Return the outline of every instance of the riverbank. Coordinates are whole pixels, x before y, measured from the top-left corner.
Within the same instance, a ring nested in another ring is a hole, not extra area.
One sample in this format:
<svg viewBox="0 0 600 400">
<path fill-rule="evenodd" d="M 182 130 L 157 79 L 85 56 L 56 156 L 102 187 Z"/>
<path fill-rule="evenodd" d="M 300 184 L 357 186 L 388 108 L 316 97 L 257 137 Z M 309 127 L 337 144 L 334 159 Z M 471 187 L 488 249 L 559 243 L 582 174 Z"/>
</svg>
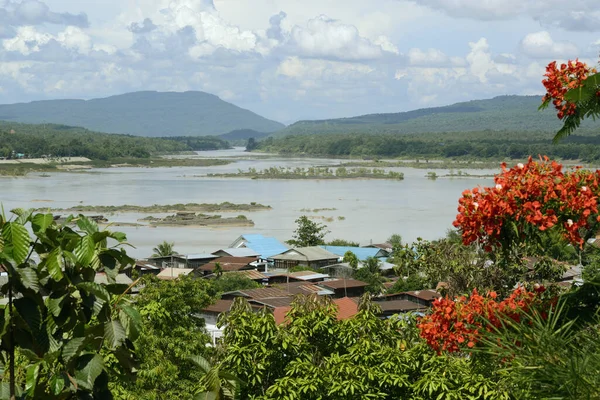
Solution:
<svg viewBox="0 0 600 400">
<path fill-rule="evenodd" d="M 291 168 L 275 167 L 262 170 L 251 168 L 247 171 L 239 170 L 235 173 L 208 174 L 207 177 L 228 178 L 273 179 L 284 179 L 288 180 L 301 179 L 307 180 L 340 179 L 348 180 L 349 179 L 377 179 L 400 180 L 404 179 L 403 173 L 374 168 L 373 169 L 365 168 L 354 168 L 348 169 L 344 167 L 333 168 L 325 167 Z"/>
<path fill-rule="evenodd" d="M 220 215 L 208 215 L 199 213 L 199 214 L 191 212 L 181 212 L 161 218 L 149 216 L 140 220 L 140 221 L 147 222 L 152 226 L 165 226 L 178 227 L 182 226 L 193 227 L 213 227 L 226 226 L 247 227 L 254 226 L 254 222 L 243 215 L 239 215 L 236 217 L 226 217 L 224 218 Z"/>
<path fill-rule="evenodd" d="M 183 204 L 161 205 L 156 204 L 151 206 L 125 205 L 113 206 L 84 205 L 65 208 L 54 208 L 49 210 L 53 212 L 79 212 L 110 213 L 165 213 L 188 212 L 247 212 L 271 210 L 272 206 L 260 204 L 253 202 L 246 204 L 238 204 L 226 202 L 220 203 L 191 203 Z M 38 209 L 39 212 L 47 209 Z"/>
</svg>

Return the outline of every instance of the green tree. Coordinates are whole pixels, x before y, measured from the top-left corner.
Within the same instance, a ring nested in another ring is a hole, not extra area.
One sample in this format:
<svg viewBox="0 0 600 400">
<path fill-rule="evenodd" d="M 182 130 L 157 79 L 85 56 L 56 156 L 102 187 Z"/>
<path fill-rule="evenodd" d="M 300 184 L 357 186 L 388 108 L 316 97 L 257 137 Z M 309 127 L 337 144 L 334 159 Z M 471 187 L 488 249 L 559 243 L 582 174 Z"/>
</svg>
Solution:
<svg viewBox="0 0 600 400">
<path fill-rule="evenodd" d="M 220 364 L 211 365 L 203 356 L 193 356 L 189 358 L 203 371 L 204 375 L 202 381 L 206 388 L 206 391 L 199 393 L 195 396 L 195 400 L 235 400 L 240 398 L 242 382 L 236 376 L 222 369 Z"/>
<path fill-rule="evenodd" d="M 165 257 L 178 254 L 174 249 L 174 243 L 170 243 L 166 241 L 164 241 L 158 245 L 154 248 L 153 249 L 154 255 L 153 253 L 152 257 Z"/>
<path fill-rule="evenodd" d="M 1 309 L 0 351 L 3 373 L 2 398 L 45 399 L 86 398 L 110 398 L 108 370 L 111 363 L 116 364 L 121 371 L 130 372 L 135 365 L 131 343 L 139 336 L 141 317 L 125 295 L 129 286 L 115 283 L 115 279 L 120 270 L 134 262 L 120 247 L 127 239 L 122 233 L 99 230 L 95 223 L 83 216 L 68 217 L 64 225 L 57 224 L 51 214 L 34 214 L 30 211 L 15 209 L 11 221 L 0 215 L 0 264 L 8 273 L 8 283 L 3 286 L 2 292 L 8 295 L 8 305 Z M 106 285 L 94 283 L 97 272 L 104 272 L 108 280 Z M 40 258 L 38 265 L 31 260 L 34 255 Z M 32 239 L 28 232 L 28 228 L 34 234 Z"/>
<path fill-rule="evenodd" d="M 356 255 L 351 251 L 347 251 L 344 255 L 343 260 L 343 262 L 348 263 L 352 269 L 356 270 L 358 266 L 359 262 L 359 261 Z"/>
<path fill-rule="evenodd" d="M 248 278 L 236 273 L 224 273 L 220 278 L 210 281 L 212 287 L 215 293 L 224 293 L 239 290 L 258 288 L 262 286 L 260 284 Z"/>
<path fill-rule="evenodd" d="M 353 247 L 359 247 L 360 245 L 358 242 L 350 241 L 342 239 L 335 239 L 327 243 L 328 246 L 334 246 Z"/>
<path fill-rule="evenodd" d="M 299 247 L 305 247 L 322 245 L 325 243 L 324 238 L 329 232 L 326 225 L 312 221 L 306 216 L 301 216 L 295 221 L 297 226 L 292 239 L 285 242 L 292 246 Z"/>
<path fill-rule="evenodd" d="M 213 270 L 213 274 L 215 274 L 217 278 L 218 279 L 222 277 L 223 273 L 223 269 L 220 263 L 218 262 L 216 262 Z"/>
<path fill-rule="evenodd" d="M 246 147 L 246 151 L 249 152 L 253 151 L 254 150 L 258 147 L 258 143 L 256 142 L 255 138 L 252 137 L 248 139 Z"/>
</svg>

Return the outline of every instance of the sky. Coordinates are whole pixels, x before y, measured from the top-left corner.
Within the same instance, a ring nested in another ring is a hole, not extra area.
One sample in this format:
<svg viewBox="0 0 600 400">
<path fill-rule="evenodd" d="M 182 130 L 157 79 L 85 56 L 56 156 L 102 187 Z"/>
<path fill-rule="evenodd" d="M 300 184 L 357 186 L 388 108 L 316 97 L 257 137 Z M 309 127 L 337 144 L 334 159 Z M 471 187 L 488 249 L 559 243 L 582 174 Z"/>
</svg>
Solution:
<svg viewBox="0 0 600 400">
<path fill-rule="evenodd" d="M 290 123 L 298 120 L 345 117 L 370 113 L 395 112 L 510 94 L 535 95 L 544 93 L 541 83 L 546 65 L 553 60 L 579 59 L 597 65 L 600 48 L 600 4 L 595 0 L 159 0 L 0 0 L 0 104 L 59 98 L 95 98 L 142 90 L 173 91 L 202 90 L 279 122 Z"/>
</svg>

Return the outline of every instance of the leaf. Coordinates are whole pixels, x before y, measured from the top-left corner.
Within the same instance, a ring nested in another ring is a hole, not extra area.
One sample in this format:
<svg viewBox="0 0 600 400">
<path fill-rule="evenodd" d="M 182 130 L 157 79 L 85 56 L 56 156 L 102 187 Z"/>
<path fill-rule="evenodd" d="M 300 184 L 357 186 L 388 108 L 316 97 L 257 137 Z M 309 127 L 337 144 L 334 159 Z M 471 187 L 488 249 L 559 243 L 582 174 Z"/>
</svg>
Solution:
<svg viewBox="0 0 600 400">
<path fill-rule="evenodd" d="M 104 324 L 104 333 L 105 341 L 110 349 L 114 349 L 120 346 L 124 342 L 126 335 L 124 328 L 118 320 L 114 320 L 108 321 Z"/>
<path fill-rule="evenodd" d="M 95 295 L 97 299 L 101 300 L 101 303 L 110 302 L 110 295 L 104 286 L 94 282 L 81 282 L 76 285 L 79 289 L 83 289 L 87 293 Z"/>
<path fill-rule="evenodd" d="M 62 255 L 62 251 L 60 247 L 56 247 L 52 252 L 48 254 L 44 261 L 45 261 L 45 265 L 50 275 L 54 280 L 59 281 L 63 278 L 63 268 L 64 264 Z"/>
<path fill-rule="evenodd" d="M 37 386 L 39 377 L 40 367 L 40 363 L 35 363 L 37 364 L 32 365 L 27 368 L 26 380 L 25 391 L 29 397 L 33 397 L 35 393 Z"/>
<path fill-rule="evenodd" d="M 142 328 L 142 321 L 141 316 L 137 309 L 128 305 L 122 305 L 120 308 L 119 318 L 122 324 L 126 331 L 128 337 L 131 341 L 135 341 L 138 338 Z"/>
<path fill-rule="evenodd" d="M 63 346 L 62 356 L 65 363 L 69 363 L 80 351 L 86 339 L 82 337 L 78 337 L 72 339 Z"/>
<path fill-rule="evenodd" d="M 52 214 L 36 214 L 32 219 L 32 227 L 34 234 L 44 233 L 47 229 L 47 228 L 51 226 L 54 220 L 54 219 Z"/>
<path fill-rule="evenodd" d="M 94 385 L 96 378 L 104 371 L 104 365 L 103 358 L 98 354 L 88 354 L 83 355 L 78 358 L 77 367 L 75 374 L 75 380 L 78 386 L 88 390 L 93 390 Z"/>
<path fill-rule="evenodd" d="M 2 231 L 2 235 L 5 247 L 10 247 L 12 250 L 12 257 L 18 265 L 22 263 L 26 260 L 29 251 L 30 239 L 28 232 L 24 226 L 15 222 L 8 222 L 4 224 Z"/>
<path fill-rule="evenodd" d="M 120 243 L 121 243 L 127 240 L 126 234 L 121 232 L 111 232 L 109 237 L 110 237 L 116 240 Z"/>
<path fill-rule="evenodd" d="M 88 266 L 91 262 L 95 252 L 95 243 L 93 239 L 90 235 L 84 235 L 80 240 L 75 249 L 75 255 L 78 263 L 84 266 Z"/>
<path fill-rule="evenodd" d="M 36 269 L 31 266 L 27 266 L 23 268 L 17 268 L 16 271 L 18 275 L 20 280 L 24 287 L 35 291 L 39 291 L 40 287 L 39 281 Z"/>
<path fill-rule="evenodd" d="M 52 393 L 56 396 L 57 396 L 62 392 L 65 385 L 65 381 L 63 376 L 59 375 L 54 375 L 50 380 L 50 386 Z"/>
<path fill-rule="evenodd" d="M 193 398 L 196 400 L 215 400 L 218 398 L 216 393 L 212 392 L 203 392 L 196 394 L 197 395 Z"/>
<path fill-rule="evenodd" d="M 92 235 L 97 232 L 99 231 L 98 226 L 94 221 L 82 215 L 79 215 L 78 218 L 77 222 L 77 226 L 83 231 L 90 235 Z"/>
<path fill-rule="evenodd" d="M 16 299 L 14 301 L 14 305 L 21 318 L 26 322 L 29 327 L 30 331 L 34 334 L 38 333 L 41 327 L 42 317 L 41 311 L 35 301 L 27 297 Z"/>
<path fill-rule="evenodd" d="M 202 371 L 206 374 L 210 371 L 212 367 L 208 361 L 203 357 L 198 355 L 194 355 L 189 357 L 190 360 L 200 367 Z"/>
<path fill-rule="evenodd" d="M 584 85 L 574 89 L 569 90 L 565 95 L 565 99 L 569 102 L 575 103 L 586 102 L 590 100 L 595 94 L 598 88 L 592 86 Z"/>
<path fill-rule="evenodd" d="M 62 311 L 62 306 L 63 302 L 66 297 L 66 295 L 64 295 L 58 298 L 50 297 L 49 296 L 46 300 L 46 305 L 48 309 L 52 314 L 53 316 L 57 317 Z"/>
</svg>

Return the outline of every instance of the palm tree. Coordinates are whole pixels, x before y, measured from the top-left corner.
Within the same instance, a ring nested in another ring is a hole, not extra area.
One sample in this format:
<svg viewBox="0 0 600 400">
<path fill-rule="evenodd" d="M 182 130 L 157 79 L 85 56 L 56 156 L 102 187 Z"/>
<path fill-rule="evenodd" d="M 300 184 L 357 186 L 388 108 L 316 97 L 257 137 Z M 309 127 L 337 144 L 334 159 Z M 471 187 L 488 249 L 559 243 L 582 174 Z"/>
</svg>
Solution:
<svg viewBox="0 0 600 400">
<path fill-rule="evenodd" d="M 154 255 L 153 253 L 152 257 L 167 257 L 169 256 L 178 254 L 174 249 L 174 243 L 170 243 L 166 241 L 163 241 L 162 243 L 158 245 L 154 248 L 153 249 Z"/>
<path fill-rule="evenodd" d="M 193 356 L 189 359 L 200 367 L 204 373 L 203 380 L 207 390 L 199 393 L 195 396 L 195 400 L 236 400 L 240 398 L 242 381 L 232 374 L 221 369 L 219 365 L 211 365 L 206 359 L 201 356 Z"/>
<path fill-rule="evenodd" d="M 215 277 L 219 278 L 221 277 L 223 273 L 223 269 L 220 263 L 218 262 L 216 262 L 213 271 L 213 273 L 217 276 Z"/>
</svg>

